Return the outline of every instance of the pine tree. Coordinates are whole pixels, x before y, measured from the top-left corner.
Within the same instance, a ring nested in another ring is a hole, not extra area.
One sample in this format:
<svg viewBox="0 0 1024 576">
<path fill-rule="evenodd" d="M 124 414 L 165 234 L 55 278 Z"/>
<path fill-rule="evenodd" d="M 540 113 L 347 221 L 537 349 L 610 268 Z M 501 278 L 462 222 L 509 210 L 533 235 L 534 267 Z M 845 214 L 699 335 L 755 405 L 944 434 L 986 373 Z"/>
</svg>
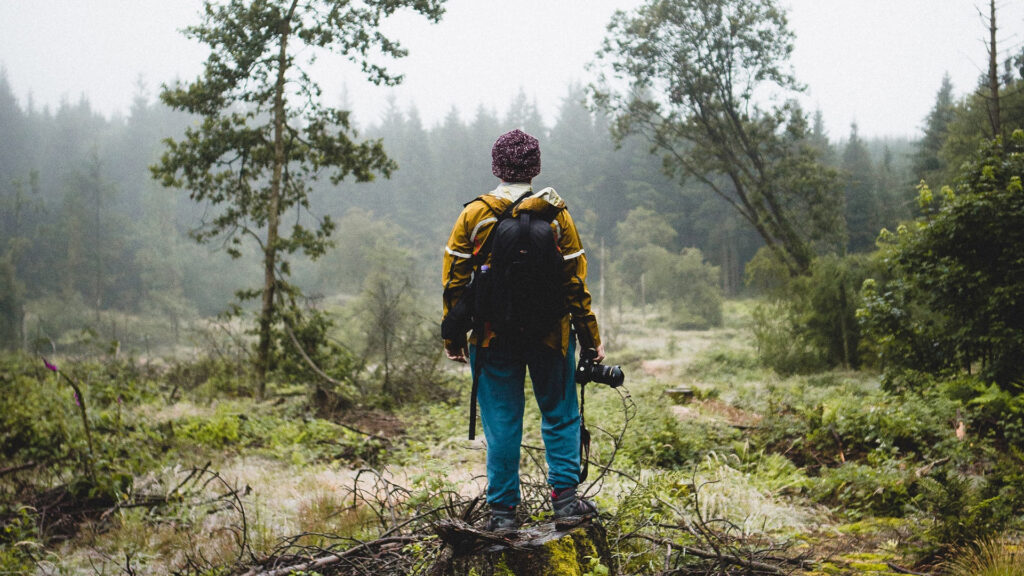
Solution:
<svg viewBox="0 0 1024 576">
<path fill-rule="evenodd" d="M 282 319 L 278 291 L 294 293 L 295 288 L 284 281 L 290 270 L 288 256 L 300 251 L 313 259 L 325 252 L 334 224 L 328 217 L 315 218 L 310 227 L 296 216 L 290 232 L 282 230 L 283 217 L 291 210 L 309 216 L 311 184 L 327 173 L 335 185 L 350 175 L 357 181 L 369 181 L 377 174 L 389 175 L 394 168 L 380 141 L 358 141 L 348 112 L 323 105 L 320 85 L 310 76 L 307 65 L 323 51 L 340 54 L 359 64 L 371 83 L 394 86 L 402 76 L 392 75 L 372 54 L 401 58 L 406 52 L 402 46 L 379 31 L 382 21 L 400 9 L 409 8 L 436 22 L 443 13 L 443 0 L 369 0 L 356 4 L 334 0 L 229 0 L 222 4 L 206 0 L 204 22 L 186 29 L 186 35 L 211 47 L 203 74 L 191 83 L 165 86 L 160 99 L 170 106 L 202 117 L 198 126 L 187 130 L 183 140 L 167 140 L 167 150 L 152 172 L 165 186 L 186 189 L 194 201 L 215 207 L 193 235 L 200 242 L 224 241 L 231 256 L 241 257 L 244 238 L 257 243 L 263 262 L 263 286 L 238 294 L 244 299 L 261 299 L 256 362 L 259 395 L 263 397 L 267 372 L 272 368 L 274 326 Z"/>
<path fill-rule="evenodd" d="M 955 117 L 955 104 L 953 94 L 953 86 L 948 72 L 943 78 L 941 85 L 936 95 L 935 103 L 925 120 L 923 128 L 924 135 L 918 144 L 918 150 L 914 156 L 913 167 L 914 172 L 918 179 L 927 181 L 932 185 L 939 185 L 938 180 L 942 179 L 947 168 L 940 154 L 943 145 L 947 137 L 949 126 Z"/>
<path fill-rule="evenodd" d="M 850 137 L 843 151 L 841 167 L 846 176 L 845 193 L 845 215 L 849 250 L 854 252 L 869 251 L 873 248 L 875 239 L 881 227 L 878 223 L 880 219 L 880 209 L 876 190 L 875 175 L 868 149 L 858 135 L 857 123 L 853 123 L 851 127 Z"/>
</svg>

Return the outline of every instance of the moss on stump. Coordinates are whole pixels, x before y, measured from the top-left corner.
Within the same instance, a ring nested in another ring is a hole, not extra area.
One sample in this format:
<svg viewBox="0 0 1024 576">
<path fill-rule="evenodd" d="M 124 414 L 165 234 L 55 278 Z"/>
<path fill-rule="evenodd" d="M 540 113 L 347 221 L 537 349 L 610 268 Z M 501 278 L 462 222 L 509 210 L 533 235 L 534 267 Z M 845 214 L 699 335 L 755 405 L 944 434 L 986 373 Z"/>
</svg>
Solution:
<svg viewBox="0 0 1024 576">
<path fill-rule="evenodd" d="M 613 576 L 616 572 L 604 528 L 598 521 L 584 520 L 576 523 L 567 524 L 550 522 L 527 526 L 515 532 L 503 533 L 492 533 L 480 530 L 461 522 L 445 522 L 436 527 L 438 533 L 446 544 L 446 552 L 431 572 L 432 576 Z"/>
</svg>

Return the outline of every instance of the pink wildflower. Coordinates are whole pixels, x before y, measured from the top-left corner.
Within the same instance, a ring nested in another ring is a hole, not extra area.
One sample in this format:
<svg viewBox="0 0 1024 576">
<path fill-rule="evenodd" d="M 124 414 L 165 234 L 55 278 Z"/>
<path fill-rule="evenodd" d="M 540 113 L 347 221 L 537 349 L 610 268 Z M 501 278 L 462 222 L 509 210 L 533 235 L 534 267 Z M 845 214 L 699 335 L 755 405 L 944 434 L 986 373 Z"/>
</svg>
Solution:
<svg viewBox="0 0 1024 576">
<path fill-rule="evenodd" d="M 58 368 L 56 365 L 52 364 L 45 358 L 43 358 L 44 363 L 46 368 L 51 371 L 56 372 L 58 372 Z"/>
</svg>

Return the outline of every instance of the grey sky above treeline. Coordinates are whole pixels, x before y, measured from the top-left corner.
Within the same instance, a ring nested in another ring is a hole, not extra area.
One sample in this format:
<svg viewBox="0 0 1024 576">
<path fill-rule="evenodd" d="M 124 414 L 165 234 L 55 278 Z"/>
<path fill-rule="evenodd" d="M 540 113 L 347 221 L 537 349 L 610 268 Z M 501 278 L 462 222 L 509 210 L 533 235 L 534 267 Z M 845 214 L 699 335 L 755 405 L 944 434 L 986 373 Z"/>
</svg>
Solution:
<svg viewBox="0 0 1024 576">
<path fill-rule="evenodd" d="M 615 9 L 629 10 L 641 4 L 639 0 L 448 0 L 446 17 L 437 25 L 401 13 L 386 28 L 410 50 L 410 56 L 391 65 L 406 76 L 402 86 L 390 89 L 370 86 L 355 67 L 340 58 L 322 58 L 316 71 L 329 99 L 348 103 L 361 123 L 372 124 L 379 119 L 391 96 L 403 110 L 415 105 L 427 127 L 438 124 L 453 107 L 468 121 L 481 105 L 502 115 L 521 89 L 535 101 L 549 126 L 571 83 L 588 84 L 596 74 L 586 69 L 605 35 L 605 27 Z M 986 66 L 985 23 L 978 11 L 988 6 L 972 0 L 782 0 L 797 38 L 792 63 L 798 78 L 809 88 L 802 99 L 807 110 L 821 109 L 831 138 L 844 138 L 855 120 L 863 137 L 917 137 L 945 73 L 949 72 L 958 96 L 972 89 Z M 74 102 L 84 95 L 94 108 L 107 115 L 126 114 L 141 81 L 147 94 L 154 99 L 161 83 L 196 77 L 207 54 L 202 46 L 185 38 L 179 30 L 198 21 L 202 0 L 3 0 L 0 4 L 0 64 L 21 104 L 54 109 L 64 100 Z M 999 0 L 1000 56 L 1019 51 L 1024 43 L 1024 2 Z"/>
</svg>

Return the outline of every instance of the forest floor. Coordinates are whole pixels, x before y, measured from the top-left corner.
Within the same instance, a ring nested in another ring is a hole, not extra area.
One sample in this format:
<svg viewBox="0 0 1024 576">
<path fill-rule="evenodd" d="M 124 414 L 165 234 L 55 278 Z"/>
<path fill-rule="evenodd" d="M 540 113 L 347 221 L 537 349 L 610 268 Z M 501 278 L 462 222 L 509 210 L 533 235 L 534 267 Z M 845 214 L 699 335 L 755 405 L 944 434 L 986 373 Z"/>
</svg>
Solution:
<svg viewBox="0 0 1024 576">
<path fill-rule="evenodd" d="M 587 387 L 586 420 L 594 435 L 593 465 L 586 493 L 597 500 L 610 526 L 650 527 L 666 538 L 666 524 L 713 526 L 731 546 L 748 550 L 755 543 L 771 553 L 808 561 L 789 565 L 788 573 L 896 575 L 899 566 L 921 567 L 922 528 L 920 519 L 904 512 L 906 484 L 927 475 L 935 463 L 912 458 L 879 461 L 848 439 L 865 431 L 840 429 L 862 413 L 878 414 L 909 427 L 901 406 L 888 413 L 874 373 L 842 372 L 783 378 L 757 365 L 750 326 L 751 302 L 729 302 L 724 327 L 706 331 L 674 330 L 655 314 L 611 313 L 604 323 L 609 362 L 623 365 L 627 386 L 616 391 L 594 383 Z M 165 397 L 136 402 L 122 414 L 118 397 L 116 430 L 171 430 L 151 443 L 160 463 L 135 477 L 125 501 L 140 502 L 143 495 L 157 495 L 176 506 L 118 506 L 103 514 L 86 517 L 64 537 L 45 540 L 31 554 L 37 573 L 125 574 L 199 572 L 196 567 L 235 566 L 246 560 L 275 556 L 298 547 L 322 547 L 334 537 L 350 542 L 372 541 L 381 526 L 396 525 L 399 507 L 427 500 L 461 506 L 484 494 L 484 441 L 466 439 L 469 369 L 451 364 L 456 392 L 448 400 L 389 409 L 379 407 L 341 411 L 332 423 L 303 412 L 304 397 L 286 395 L 261 403 L 243 397 L 187 394 L 169 403 Z M 531 517 L 544 517 L 544 470 L 537 410 L 528 403 L 524 432 L 523 479 Z M 620 563 L 625 573 L 652 574 L 649 543 L 640 550 L 623 536 Z M 692 390 L 692 399 L 680 400 L 670 392 L 678 387 Z M 669 546 L 663 562 L 679 562 L 678 549 Z M 954 441 L 955 422 L 937 433 Z"/>
</svg>

